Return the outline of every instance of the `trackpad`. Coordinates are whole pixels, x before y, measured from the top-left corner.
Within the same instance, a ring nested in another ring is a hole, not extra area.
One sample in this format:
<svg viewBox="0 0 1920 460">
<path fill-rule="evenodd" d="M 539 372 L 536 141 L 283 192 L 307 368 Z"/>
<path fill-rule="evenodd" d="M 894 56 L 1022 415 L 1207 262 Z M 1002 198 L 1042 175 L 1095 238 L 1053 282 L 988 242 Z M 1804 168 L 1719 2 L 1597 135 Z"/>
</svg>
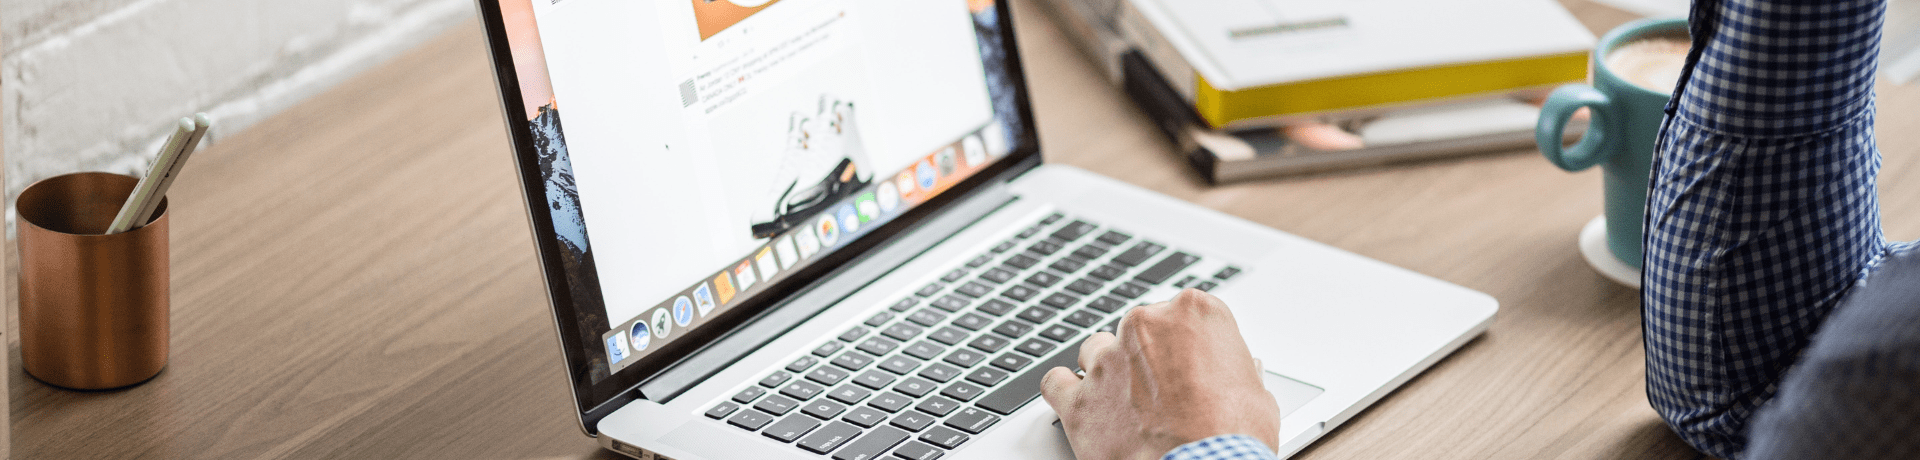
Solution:
<svg viewBox="0 0 1920 460">
<path fill-rule="evenodd" d="M 1314 398 L 1323 393 L 1323 389 L 1264 369 L 1261 373 L 1266 388 L 1275 398 L 1283 418 L 1305 405 Z"/>
</svg>

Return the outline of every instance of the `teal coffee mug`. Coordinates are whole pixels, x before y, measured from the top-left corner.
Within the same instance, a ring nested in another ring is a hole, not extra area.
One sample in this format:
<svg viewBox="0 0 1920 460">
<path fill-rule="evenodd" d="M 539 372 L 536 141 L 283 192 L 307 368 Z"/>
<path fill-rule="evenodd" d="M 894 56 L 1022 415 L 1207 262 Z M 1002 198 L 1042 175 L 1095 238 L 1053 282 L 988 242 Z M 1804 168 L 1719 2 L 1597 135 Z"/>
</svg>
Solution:
<svg viewBox="0 0 1920 460">
<path fill-rule="evenodd" d="M 1578 171 L 1598 165 L 1604 170 L 1604 214 L 1582 234 L 1583 251 L 1600 272 L 1629 285 L 1638 285 L 1638 272 L 1642 259 L 1642 229 L 1649 182 L 1649 167 L 1666 104 L 1684 59 L 1688 28 L 1684 19 L 1644 19 L 1620 26 L 1604 36 L 1591 56 L 1591 84 L 1571 84 L 1556 89 L 1546 101 L 1540 113 L 1535 135 L 1538 148 L 1551 163 L 1568 171 Z M 1579 108 L 1590 108 L 1591 123 L 1577 144 L 1563 148 L 1564 128 Z M 1614 260 L 1600 260 L 1591 247 L 1601 243 Z M 1671 56 L 1677 45 L 1679 56 Z"/>
</svg>

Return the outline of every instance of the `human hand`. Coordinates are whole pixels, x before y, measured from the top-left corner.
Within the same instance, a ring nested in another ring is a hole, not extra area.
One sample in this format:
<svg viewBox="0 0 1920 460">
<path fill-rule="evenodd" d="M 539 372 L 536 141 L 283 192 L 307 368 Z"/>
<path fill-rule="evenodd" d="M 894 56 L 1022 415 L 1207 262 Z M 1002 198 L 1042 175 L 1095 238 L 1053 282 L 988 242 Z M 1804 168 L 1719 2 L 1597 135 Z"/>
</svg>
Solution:
<svg viewBox="0 0 1920 460">
<path fill-rule="evenodd" d="M 1129 312 L 1118 327 L 1118 335 L 1103 332 L 1092 335 L 1080 347 L 1079 365 L 1085 372 L 1084 379 L 1065 367 L 1052 368 L 1042 380 L 1042 395 L 1058 413 L 1076 457 L 1085 460 L 1114 460 L 1155 459 L 1184 444 L 1222 434 L 1251 435 L 1271 448 L 1277 445 L 1280 416 L 1276 401 L 1264 387 L 1257 366 L 1228 308 L 1215 296 L 1188 288 L 1167 302 L 1143 306 Z"/>
</svg>

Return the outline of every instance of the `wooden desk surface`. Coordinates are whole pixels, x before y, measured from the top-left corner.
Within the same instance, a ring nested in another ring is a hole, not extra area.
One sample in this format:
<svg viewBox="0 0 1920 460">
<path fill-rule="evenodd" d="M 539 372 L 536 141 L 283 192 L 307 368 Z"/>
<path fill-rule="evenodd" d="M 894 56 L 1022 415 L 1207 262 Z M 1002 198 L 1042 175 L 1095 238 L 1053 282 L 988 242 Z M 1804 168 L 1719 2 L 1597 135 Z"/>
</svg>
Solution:
<svg viewBox="0 0 1920 460">
<path fill-rule="evenodd" d="M 471 24 L 196 155 L 194 170 L 173 190 L 173 347 L 170 367 L 153 381 L 124 391 L 81 393 L 49 388 L 10 366 L 14 454 L 19 458 L 313 458 L 610 458 L 576 428 L 478 27 Z M 1120 93 L 1108 86 L 1032 6 L 1017 0 L 1016 17 L 1048 160 L 1077 166 L 1489 293 L 1503 306 L 1491 330 L 1306 451 L 1303 458 L 1697 458 L 1665 428 L 1645 402 L 1636 293 L 1604 280 L 1585 265 L 1573 243 L 1582 224 L 1600 212 L 1599 171 L 1565 174 L 1530 151 L 1213 188 L 1200 184 Z M 1920 86 L 1882 88 L 1883 201 L 1890 238 L 1911 239 L 1920 231 Z M 1633 16 L 1579 0 L 1565 0 L 1590 27 L 1601 32 Z"/>
</svg>

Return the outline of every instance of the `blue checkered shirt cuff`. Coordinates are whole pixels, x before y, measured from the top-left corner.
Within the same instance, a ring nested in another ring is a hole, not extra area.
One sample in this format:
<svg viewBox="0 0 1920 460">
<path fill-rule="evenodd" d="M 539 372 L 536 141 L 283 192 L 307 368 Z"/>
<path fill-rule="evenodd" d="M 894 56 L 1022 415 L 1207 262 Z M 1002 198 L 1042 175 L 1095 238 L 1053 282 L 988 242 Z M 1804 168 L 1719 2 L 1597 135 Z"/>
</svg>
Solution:
<svg viewBox="0 0 1920 460">
<path fill-rule="evenodd" d="M 1231 434 L 1216 436 L 1185 444 L 1174 449 L 1163 456 L 1161 460 L 1275 460 L 1279 458 L 1271 448 L 1259 440 L 1247 435 Z"/>
</svg>

